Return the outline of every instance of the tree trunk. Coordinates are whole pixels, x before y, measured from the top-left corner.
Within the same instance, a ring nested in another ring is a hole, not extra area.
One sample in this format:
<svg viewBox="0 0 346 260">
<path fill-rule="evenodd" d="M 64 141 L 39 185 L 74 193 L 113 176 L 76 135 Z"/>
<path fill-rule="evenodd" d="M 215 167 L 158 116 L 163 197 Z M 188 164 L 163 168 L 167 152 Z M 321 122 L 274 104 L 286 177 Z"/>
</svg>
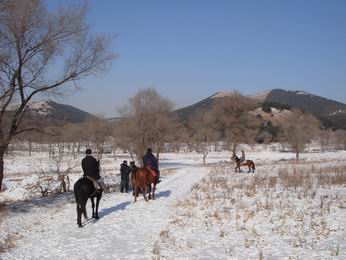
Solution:
<svg viewBox="0 0 346 260">
<path fill-rule="evenodd" d="M 8 146 L 6 145 L 1 145 L 0 150 L 0 191 L 2 190 L 2 186 L 4 175 L 4 156 L 6 152 Z"/>
<path fill-rule="evenodd" d="M 3 156 L 4 158 L 3 154 L 0 158 L 0 192 L 2 189 L 2 183 L 4 175 L 4 163 Z"/>
</svg>

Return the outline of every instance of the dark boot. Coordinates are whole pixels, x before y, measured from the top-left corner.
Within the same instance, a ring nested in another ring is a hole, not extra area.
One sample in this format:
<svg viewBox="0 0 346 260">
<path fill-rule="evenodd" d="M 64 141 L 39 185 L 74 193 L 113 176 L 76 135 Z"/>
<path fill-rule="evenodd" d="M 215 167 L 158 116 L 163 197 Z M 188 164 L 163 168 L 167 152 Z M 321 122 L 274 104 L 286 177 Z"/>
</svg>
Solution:
<svg viewBox="0 0 346 260">
<path fill-rule="evenodd" d="M 157 172 L 157 177 L 156 184 L 160 183 L 161 182 L 160 177 L 160 172 L 158 169 L 157 171 L 156 174 Z"/>
</svg>

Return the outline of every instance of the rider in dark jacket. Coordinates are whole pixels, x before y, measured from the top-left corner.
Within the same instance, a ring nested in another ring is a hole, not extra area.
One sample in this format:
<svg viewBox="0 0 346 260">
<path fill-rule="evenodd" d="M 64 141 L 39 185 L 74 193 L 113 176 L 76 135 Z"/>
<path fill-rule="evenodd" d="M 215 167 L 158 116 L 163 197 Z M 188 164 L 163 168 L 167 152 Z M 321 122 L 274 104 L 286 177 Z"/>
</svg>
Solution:
<svg viewBox="0 0 346 260">
<path fill-rule="evenodd" d="M 123 194 L 124 190 L 127 192 L 129 191 L 129 175 L 131 171 L 131 167 L 127 165 L 127 161 L 125 159 L 121 165 L 120 171 L 121 175 L 121 186 L 120 190 Z"/>
<path fill-rule="evenodd" d="M 84 177 L 88 178 L 94 182 L 94 185 L 97 190 L 103 189 L 102 190 L 107 192 L 106 188 L 100 175 L 99 166 L 99 161 L 98 161 L 92 156 L 92 152 L 91 149 L 86 149 L 86 156 L 82 161 L 83 177 Z"/>
<path fill-rule="evenodd" d="M 143 157 L 143 166 L 145 167 L 149 166 L 150 168 L 156 172 L 157 176 L 157 182 L 158 184 L 161 180 L 160 179 L 160 172 L 158 168 L 158 161 L 157 159 L 152 152 L 152 149 L 150 148 L 148 148 L 146 153 Z"/>
</svg>

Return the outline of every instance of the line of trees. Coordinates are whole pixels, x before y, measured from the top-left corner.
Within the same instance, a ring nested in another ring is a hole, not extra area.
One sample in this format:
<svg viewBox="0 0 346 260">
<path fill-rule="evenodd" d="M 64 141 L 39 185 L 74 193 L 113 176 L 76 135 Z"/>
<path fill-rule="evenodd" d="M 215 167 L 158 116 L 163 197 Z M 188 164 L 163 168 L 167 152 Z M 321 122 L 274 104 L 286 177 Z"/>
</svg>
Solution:
<svg viewBox="0 0 346 260">
<path fill-rule="evenodd" d="M 314 140 L 320 144 L 322 152 L 333 147 L 340 149 L 346 149 L 346 131 L 342 130 L 334 131 L 321 129 L 319 121 L 313 116 L 299 110 L 291 109 L 288 113 L 284 113 L 279 123 L 273 123 L 264 119 L 253 113 L 259 106 L 255 101 L 236 92 L 232 96 L 217 99 L 211 110 L 205 111 L 188 120 L 180 121 L 173 112 L 173 103 L 168 99 L 163 97 L 154 89 L 140 89 L 134 96 L 129 98 L 127 105 L 120 109 L 121 118 L 114 122 L 109 122 L 104 119 L 95 118 L 83 123 L 49 126 L 52 135 L 37 132 L 23 133 L 15 138 L 16 142 L 10 148 L 15 149 L 23 149 L 24 144 L 29 153 L 34 149 L 49 153 L 51 157 L 58 154 L 69 153 L 76 156 L 86 147 L 91 147 L 100 153 L 104 151 L 110 152 L 120 149 L 129 153 L 133 159 L 140 160 L 148 147 L 152 147 L 158 158 L 163 150 L 179 151 L 183 145 L 191 151 L 196 151 L 201 153 L 204 163 L 213 145 L 215 150 L 220 149 L 220 141 L 222 141 L 223 148 L 235 152 L 238 144 L 243 143 L 252 144 L 259 143 L 281 142 L 283 151 L 289 147 L 296 155 L 296 160 L 309 143 Z M 34 142 L 36 146 L 31 145 Z"/>
<path fill-rule="evenodd" d="M 127 105 L 120 109 L 122 117 L 113 123 L 101 118 L 94 118 L 80 124 L 60 124 L 45 126 L 39 131 L 24 131 L 15 136 L 7 152 L 15 150 L 27 150 L 30 156 L 32 151 L 46 153 L 53 158 L 60 158 L 66 154 L 71 154 L 76 158 L 78 154 L 84 152 L 85 147 L 90 147 L 100 155 L 104 152 L 114 152 L 118 149 L 128 152 L 134 161 L 136 159 L 140 162 L 143 155 L 148 147 L 152 147 L 159 159 L 161 152 L 169 150 L 179 152 L 182 147 L 191 151 L 195 151 L 201 154 L 204 164 L 211 149 L 218 150 L 221 142 L 223 149 L 235 152 L 239 143 L 255 144 L 260 134 L 263 138 L 263 125 L 268 126 L 267 133 L 270 138 L 264 138 L 261 142 L 269 143 L 273 141 L 280 142 L 283 150 L 290 148 L 296 155 L 297 160 L 308 144 L 313 140 L 319 143 L 322 151 L 330 149 L 346 149 L 346 130 L 334 131 L 321 129 L 319 121 L 314 117 L 299 110 L 291 109 L 290 113 L 285 113 L 279 124 L 274 124 L 253 113 L 259 106 L 254 100 L 247 98 L 236 92 L 232 96 L 217 99 L 211 110 L 202 112 L 197 116 L 185 121 L 179 121 L 173 111 L 173 103 L 168 99 L 163 97 L 153 88 L 139 90 L 134 96 L 129 98 Z"/>
</svg>

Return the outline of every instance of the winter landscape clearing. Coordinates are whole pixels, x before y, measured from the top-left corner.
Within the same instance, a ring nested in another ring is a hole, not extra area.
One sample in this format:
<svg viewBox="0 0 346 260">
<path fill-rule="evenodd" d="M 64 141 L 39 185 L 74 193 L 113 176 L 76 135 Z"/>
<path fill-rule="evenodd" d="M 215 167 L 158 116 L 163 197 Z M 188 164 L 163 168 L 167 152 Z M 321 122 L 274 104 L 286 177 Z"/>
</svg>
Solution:
<svg viewBox="0 0 346 260">
<path fill-rule="evenodd" d="M 240 173 L 234 173 L 234 164 L 229 161 L 230 152 L 211 152 L 208 156 L 206 165 L 202 165 L 202 155 L 195 153 L 165 153 L 161 155 L 162 182 L 158 185 L 156 200 L 147 202 L 141 196 L 135 204 L 131 193 L 120 193 L 117 186 L 119 166 L 123 159 L 129 159 L 127 154 L 121 154 L 116 157 L 106 154 L 102 160 L 102 172 L 107 184 L 114 188 L 112 193 L 104 194 L 100 204 L 100 220 L 84 220 L 83 229 L 76 226 L 76 208 L 72 191 L 42 198 L 37 197 L 29 198 L 29 189 L 35 181 L 34 169 L 49 167 L 49 158 L 40 154 L 10 156 L 6 164 L 7 179 L 5 179 L 6 190 L 1 193 L 0 252 L 0 259 L 267 259 L 345 259 L 346 245 L 346 152 L 309 152 L 302 154 L 300 162 L 294 162 L 294 153 L 280 153 L 274 146 L 259 146 L 247 147 L 247 157 L 256 162 L 256 173 L 248 173 L 246 168 Z M 81 176 L 81 167 L 76 167 L 70 175 L 72 183 Z M 87 206 L 89 217 L 91 209 L 90 201 Z M 33 173 L 20 178 L 21 173 Z M 74 160 L 80 162 L 82 155 Z M 15 159 L 17 163 L 10 163 Z"/>
</svg>

